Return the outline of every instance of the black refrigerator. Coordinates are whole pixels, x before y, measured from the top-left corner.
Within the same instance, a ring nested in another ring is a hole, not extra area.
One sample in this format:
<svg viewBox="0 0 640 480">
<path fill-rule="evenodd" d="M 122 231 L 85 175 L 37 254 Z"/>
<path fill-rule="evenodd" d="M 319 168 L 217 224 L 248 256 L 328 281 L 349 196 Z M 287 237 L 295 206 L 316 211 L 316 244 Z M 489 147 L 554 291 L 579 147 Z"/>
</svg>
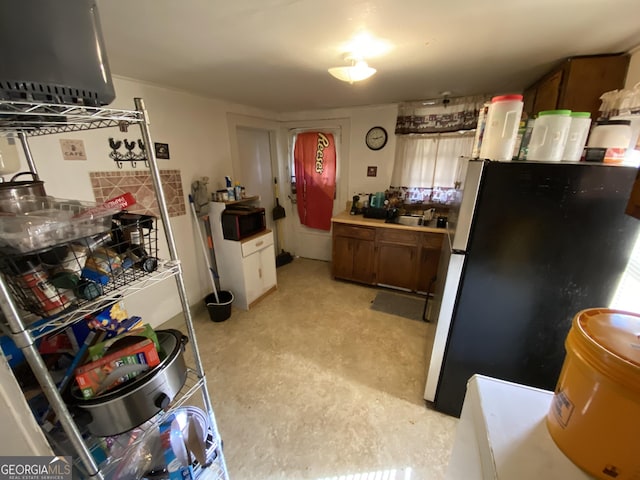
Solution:
<svg viewBox="0 0 640 480">
<path fill-rule="evenodd" d="M 585 308 L 608 307 L 624 271 L 639 232 L 640 222 L 624 213 L 637 170 L 631 167 L 590 163 L 534 162 L 495 162 L 479 160 L 468 162 L 460 205 L 449 214 L 449 241 L 444 243 L 435 295 L 435 340 L 429 353 L 425 399 L 434 402 L 435 409 L 454 416 L 460 416 L 468 379 L 476 373 L 554 391 L 565 356 L 564 342 L 575 314 Z"/>
</svg>

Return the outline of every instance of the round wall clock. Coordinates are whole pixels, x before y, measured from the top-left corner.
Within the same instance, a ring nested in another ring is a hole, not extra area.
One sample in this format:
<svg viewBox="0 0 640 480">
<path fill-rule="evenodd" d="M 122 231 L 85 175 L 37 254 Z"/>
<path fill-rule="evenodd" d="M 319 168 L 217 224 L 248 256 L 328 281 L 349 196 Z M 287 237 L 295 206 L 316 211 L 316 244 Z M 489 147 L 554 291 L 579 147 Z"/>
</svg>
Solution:
<svg viewBox="0 0 640 480">
<path fill-rule="evenodd" d="M 368 131 L 365 137 L 366 144 L 370 149 L 375 150 L 380 150 L 386 145 L 388 138 L 387 132 L 384 128 L 379 126 L 375 126 Z"/>
</svg>

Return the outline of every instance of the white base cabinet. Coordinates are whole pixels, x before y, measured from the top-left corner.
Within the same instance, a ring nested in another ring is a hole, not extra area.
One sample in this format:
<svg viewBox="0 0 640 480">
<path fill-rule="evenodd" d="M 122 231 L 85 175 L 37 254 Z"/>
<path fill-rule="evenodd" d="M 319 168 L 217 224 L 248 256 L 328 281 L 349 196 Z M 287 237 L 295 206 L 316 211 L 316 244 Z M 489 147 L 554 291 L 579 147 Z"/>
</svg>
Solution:
<svg viewBox="0 0 640 480">
<path fill-rule="evenodd" d="M 234 296 L 233 305 L 244 310 L 248 310 L 258 301 L 266 295 L 277 289 L 277 281 L 275 259 L 274 236 L 271 230 L 264 231 L 240 241 L 228 240 L 223 237 L 221 222 L 221 214 L 227 204 L 220 202 L 211 202 L 209 212 L 209 217 L 213 238 L 215 254 L 221 289 L 231 291 Z"/>
</svg>

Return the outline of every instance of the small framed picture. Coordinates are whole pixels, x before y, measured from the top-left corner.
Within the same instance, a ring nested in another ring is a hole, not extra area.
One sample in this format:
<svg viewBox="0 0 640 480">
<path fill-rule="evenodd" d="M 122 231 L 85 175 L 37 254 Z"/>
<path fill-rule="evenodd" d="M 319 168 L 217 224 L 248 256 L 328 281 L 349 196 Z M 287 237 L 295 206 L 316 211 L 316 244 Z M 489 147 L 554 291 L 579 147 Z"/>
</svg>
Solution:
<svg viewBox="0 0 640 480">
<path fill-rule="evenodd" d="M 155 154 L 157 159 L 170 159 L 169 150 L 169 145 L 165 143 L 159 143 L 155 142 L 154 144 L 155 150 Z"/>
<path fill-rule="evenodd" d="M 377 166 L 368 166 L 367 169 L 367 176 L 370 177 L 376 177 L 377 175 Z"/>
<path fill-rule="evenodd" d="M 87 160 L 86 150 L 85 149 L 83 140 L 60 139 L 60 143 L 63 157 L 64 160 Z"/>
</svg>

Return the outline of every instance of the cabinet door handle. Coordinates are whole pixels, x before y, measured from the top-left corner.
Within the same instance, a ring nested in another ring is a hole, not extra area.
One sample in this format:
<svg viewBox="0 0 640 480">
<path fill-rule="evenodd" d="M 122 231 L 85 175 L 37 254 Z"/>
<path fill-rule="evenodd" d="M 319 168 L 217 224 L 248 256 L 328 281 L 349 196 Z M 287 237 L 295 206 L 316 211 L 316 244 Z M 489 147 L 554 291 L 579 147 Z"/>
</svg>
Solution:
<svg viewBox="0 0 640 480">
<path fill-rule="evenodd" d="M 259 247 L 263 245 L 264 241 L 260 241 L 256 243 L 256 247 Z"/>
<path fill-rule="evenodd" d="M 259 275 L 259 278 L 262 278 L 262 270 L 260 267 L 258 271 Z"/>
</svg>

